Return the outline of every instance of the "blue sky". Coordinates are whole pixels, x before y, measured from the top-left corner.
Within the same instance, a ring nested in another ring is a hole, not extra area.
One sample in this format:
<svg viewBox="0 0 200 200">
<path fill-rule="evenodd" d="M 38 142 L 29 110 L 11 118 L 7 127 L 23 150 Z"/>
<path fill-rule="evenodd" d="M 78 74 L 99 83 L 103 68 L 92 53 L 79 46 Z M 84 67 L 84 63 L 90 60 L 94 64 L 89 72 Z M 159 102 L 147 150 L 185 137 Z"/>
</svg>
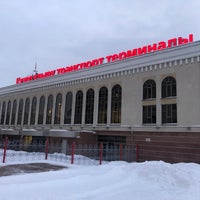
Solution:
<svg viewBox="0 0 200 200">
<path fill-rule="evenodd" d="M 60 0 L 0 0 L 0 22 L 1 26 L 0 33 L 0 87 L 2 87 L 14 84 L 17 77 L 24 77 L 33 73 L 35 62 L 37 62 L 39 73 L 71 65 L 127 50 L 135 48 L 163 40 L 165 41 L 171 38 L 180 36 L 187 37 L 190 33 L 194 33 L 194 40 L 200 40 L 200 28 L 199 24 L 200 14 L 199 10 L 200 6 L 200 0 L 194 0 L 190 1 L 178 0 L 174 1 L 168 0 L 142 0 L 138 1 L 128 0 L 83 0 L 76 0 L 72 1 Z"/>
</svg>

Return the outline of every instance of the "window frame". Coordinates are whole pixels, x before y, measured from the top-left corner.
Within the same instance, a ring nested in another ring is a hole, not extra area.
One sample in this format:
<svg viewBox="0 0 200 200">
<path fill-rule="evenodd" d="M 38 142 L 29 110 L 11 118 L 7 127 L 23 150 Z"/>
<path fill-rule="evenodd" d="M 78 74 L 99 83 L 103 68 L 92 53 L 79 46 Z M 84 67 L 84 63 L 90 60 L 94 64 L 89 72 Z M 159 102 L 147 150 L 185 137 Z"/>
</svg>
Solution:
<svg viewBox="0 0 200 200">
<path fill-rule="evenodd" d="M 62 108 L 62 94 L 60 93 L 58 94 L 57 94 L 56 98 L 55 107 L 54 120 L 54 124 L 60 124 L 61 122 Z"/>
<path fill-rule="evenodd" d="M 156 97 L 156 83 L 153 79 L 149 79 L 145 81 L 143 85 L 143 100 L 151 99 L 155 99 Z"/>
<path fill-rule="evenodd" d="M 99 97 L 98 101 L 99 99 L 98 108 L 98 124 L 105 124 L 107 123 L 107 119 L 108 105 L 108 91 L 107 87 L 101 87 L 99 91 L 99 95 L 98 99 Z"/>
<path fill-rule="evenodd" d="M 161 108 L 162 116 L 161 114 L 162 118 L 162 124 L 176 124 L 177 122 L 177 104 L 163 104 Z"/>
<path fill-rule="evenodd" d="M 121 111 L 122 95 L 122 88 L 119 84 L 112 86 L 111 101 L 111 123 L 121 123 Z"/>
<path fill-rule="evenodd" d="M 26 98 L 25 103 L 24 114 L 24 118 L 23 123 L 24 125 L 28 125 L 29 114 L 30 106 L 30 98 Z"/>
<path fill-rule="evenodd" d="M 161 85 L 161 97 L 164 98 L 170 98 L 170 97 L 172 98 L 177 96 L 177 87 L 176 80 L 175 78 L 171 76 L 168 76 L 164 78 Z"/>
<path fill-rule="evenodd" d="M 83 102 L 83 94 L 82 90 L 78 90 L 80 91 L 77 91 L 76 95 L 75 106 L 74 123 L 75 124 L 81 124 L 82 122 L 82 118 Z"/>
<path fill-rule="evenodd" d="M 94 108 L 95 93 L 93 89 L 92 88 L 88 89 L 88 90 L 86 94 L 86 102 L 85 117 L 85 124 L 93 124 Z"/>
<path fill-rule="evenodd" d="M 19 101 L 18 111 L 17 118 L 17 125 L 21 125 L 22 123 L 23 107 L 24 105 L 24 101 L 25 100 L 21 99 Z"/>
<path fill-rule="evenodd" d="M 144 106 L 143 107 L 143 117 L 142 121 L 143 119 L 143 124 L 156 124 L 156 119 L 157 121 L 156 116 L 156 105 L 146 105 Z"/>
<path fill-rule="evenodd" d="M 54 99 L 53 95 L 49 95 L 47 101 L 46 117 L 46 124 L 52 124 L 53 109 L 53 103 Z"/>
<path fill-rule="evenodd" d="M 68 92 L 66 95 L 65 104 L 65 111 L 64 120 L 64 124 L 71 124 L 72 116 L 72 108 L 73 96 L 72 92 Z"/>
<path fill-rule="evenodd" d="M 44 117 L 45 105 L 45 101 L 46 99 L 44 95 L 40 97 L 39 105 L 38 118 L 38 124 L 43 124 L 44 122 Z"/>
</svg>

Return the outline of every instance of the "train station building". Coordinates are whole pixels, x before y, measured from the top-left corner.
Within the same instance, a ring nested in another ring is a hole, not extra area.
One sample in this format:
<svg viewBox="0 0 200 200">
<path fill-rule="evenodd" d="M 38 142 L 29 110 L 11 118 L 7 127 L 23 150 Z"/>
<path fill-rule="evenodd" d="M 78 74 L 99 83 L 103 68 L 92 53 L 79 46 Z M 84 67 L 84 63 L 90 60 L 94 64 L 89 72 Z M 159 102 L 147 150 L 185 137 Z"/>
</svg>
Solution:
<svg viewBox="0 0 200 200">
<path fill-rule="evenodd" d="M 191 33 L 187 38 L 178 37 L 137 48 L 95 59 L 74 65 L 61 68 L 42 73 L 36 73 L 30 76 L 16 79 L 16 84 L 0 88 L 0 138 L 8 137 L 16 141 L 23 139 L 27 143 L 43 141 L 48 137 L 51 143 L 59 143 L 63 148 L 74 141 L 81 144 L 93 144 L 101 142 L 110 145 L 138 145 L 139 151 L 139 160 L 165 160 L 170 162 L 189 161 L 200 162 L 200 47 L 200 41 L 194 41 Z"/>
</svg>

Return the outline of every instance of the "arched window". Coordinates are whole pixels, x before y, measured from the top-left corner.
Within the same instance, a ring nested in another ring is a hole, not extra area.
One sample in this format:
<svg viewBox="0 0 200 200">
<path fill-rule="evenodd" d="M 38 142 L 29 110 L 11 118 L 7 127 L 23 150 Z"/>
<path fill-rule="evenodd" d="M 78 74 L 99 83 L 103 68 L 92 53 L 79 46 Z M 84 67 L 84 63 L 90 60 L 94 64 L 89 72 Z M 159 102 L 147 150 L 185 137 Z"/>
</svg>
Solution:
<svg viewBox="0 0 200 200">
<path fill-rule="evenodd" d="M 3 126 L 5 117 L 6 106 L 6 102 L 4 101 L 2 105 L 1 119 L 1 123 Z"/>
<path fill-rule="evenodd" d="M 54 120 L 54 124 L 60 124 L 61 120 L 61 116 L 62 104 L 62 94 L 58 93 L 60 94 L 57 94 L 56 99 L 55 111 Z"/>
<path fill-rule="evenodd" d="M 75 124 L 81 124 L 82 119 L 82 115 L 83 99 L 83 93 L 80 89 L 76 94 L 75 110 L 75 114 L 74 121 Z"/>
<path fill-rule="evenodd" d="M 43 96 L 40 97 L 39 107 L 38 120 L 38 124 L 43 124 L 44 113 L 45 103 L 45 97 Z"/>
<path fill-rule="evenodd" d="M 26 125 L 28 124 L 29 112 L 30 104 L 30 100 L 28 97 L 25 102 L 24 116 L 24 123 L 23 121 L 24 125 Z"/>
<path fill-rule="evenodd" d="M 86 97 L 86 104 L 85 119 L 85 124 L 93 124 L 93 120 L 94 104 L 94 91 L 93 89 L 89 89 L 87 92 Z"/>
<path fill-rule="evenodd" d="M 143 99 L 149 99 L 156 98 L 156 84 L 154 80 L 147 80 L 143 85 Z"/>
<path fill-rule="evenodd" d="M 99 98 L 98 113 L 98 123 L 107 123 L 107 112 L 108 96 L 108 89 L 106 87 L 102 87 L 99 91 Z"/>
<path fill-rule="evenodd" d="M 6 125 L 9 125 L 10 118 L 11 108 L 11 101 L 9 101 L 7 105 L 7 109 L 6 120 Z"/>
<path fill-rule="evenodd" d="M 169 97 L 175 97 L 176 95 L 176 82 L 175 78 L 174 78 L 170 76 L 166 77 L 162 82 L 162 98 Z"/>
<path fill-rule="evenodd" d="M 111 104 L 111 123 L 121 123 L 121 102 L 122 94 L 122 90 L 120 85 L 115 85 L 112 89 Z"/>
<path fill-rule="evenodd" d="M 23 107 L 23 99 L 20 99 L 19 103 L 18 112 L 17 124 L 20 125 L 21 125 L 22 121 L 22 117 Z"/>
<path fill-rule="evenodd" d="M 13 102 L 12 112 L 11 121 L 11 125 L 14 125 L 15 124 L 16 112 L 17 106 L 17 102 L 15 99 Z"/>
<path fill-rule="evenodd" d="M 53 104 L 53 96 L 51 95 L 49 95 L 47 104 L 46 117 L 46 124 L 51 124 L 52 122 L 52 118 Z"/>
<path fill-rule="evenodd" d="M 35 124 L 36 110 L 37 103 L 37 99 L 35 96 L 32 100 L 31 113 L 30 124 L 33 125 Z"/>
<path fill-rule="evenodd" d="M 73 93 L 69 92 L 66 94 L 65 109 L 64 124 L 71 124 L 71 120 L 72 108 L 72 94 Z"/>
</svg>

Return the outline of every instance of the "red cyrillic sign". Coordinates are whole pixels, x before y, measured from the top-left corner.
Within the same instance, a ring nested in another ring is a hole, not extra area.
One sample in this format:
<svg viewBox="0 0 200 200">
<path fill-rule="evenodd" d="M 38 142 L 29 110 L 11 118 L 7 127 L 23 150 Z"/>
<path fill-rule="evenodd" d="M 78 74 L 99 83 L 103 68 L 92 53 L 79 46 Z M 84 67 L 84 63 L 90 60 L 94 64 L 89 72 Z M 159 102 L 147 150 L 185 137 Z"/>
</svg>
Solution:
<svg viewBox="0 0 200 200">
<path fill-rule="evenodd" d="M 183 38 L 181 37 L 169 39 L 167 42 L 163 41 L 158 42 L 151 45 L 147 45 L 142 47 L 136 48 L 115 54 L 106 56 L 105 58 L 103 57 L 77 64 L 56 69 L 57 70 L 52 70 L 42 73 L 38 73 L 34 75 L 23 77 L 25 78 L 20 78 L 20 77 L 16 79 L 16 84 L 22 83 L 34 80 L 48 77 L 60 74 L 68 73 L 74 71 L 81 70 L 81 69 L 94 67 L 102 64 L 121 60 L 136 56 L 144 55 L 145 54 L 158 51 L 177 46 L 190 43 L 193 42 L 193 34 L 189 34 L 188 38 Z"/>
</svg>

